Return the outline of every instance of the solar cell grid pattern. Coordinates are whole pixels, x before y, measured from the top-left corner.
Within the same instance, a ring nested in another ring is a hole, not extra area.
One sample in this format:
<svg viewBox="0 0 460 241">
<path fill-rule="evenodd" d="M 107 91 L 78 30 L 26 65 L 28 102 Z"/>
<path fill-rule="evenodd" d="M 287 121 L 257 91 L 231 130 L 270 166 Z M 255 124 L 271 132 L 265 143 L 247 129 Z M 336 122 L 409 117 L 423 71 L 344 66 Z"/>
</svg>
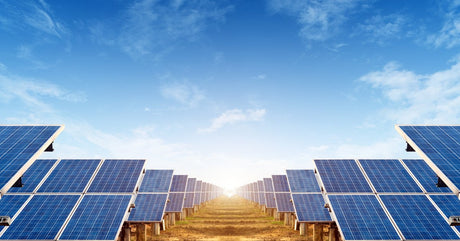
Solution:
<svg viewBox="0 0 460 241">
<path fill-rule="evenodd" d="M 184 199 L 185 193 L 169 193 L 169 198 L 168 196 L 169 201 L 167 204 L 166 208 L 166 212 L 182 212 L 183 205 L 184 203 Z"/>
<path fill-rule="evenodd" d="M 273 185 L 272 178 L 263 178 L 265 190 L 267 192 L 274 192 L 273 187 Z"/>
<path fill-rule="evenodd" d="M 63 232 L 59 239 L 62 240 L 116 240 L 118 233 L 118 231 L 122 224 L 124 216 L 127 211 L 131 199 L 131 195 L 85 195 Z"/>
<path fill-rule="evenodd" d="M 139 192 L 169 192 L 170 187 L 173 174 L 173 170 L 146 170 L 146 172 L 142 181 L 142 183 L 140 187 Z"/>
<path fill-rule="evenodd" d="M 371 181 L 377 192 L 423 192 L 414 180 L 399 161 L 395 159 L 391 160 L 359 160 L 363 168 Z"/>
<path fill-rule="evenodd" d="M 0 238 L 1 239 L 17 239 L 28 240 L 32 239 L 47 240 L 53 240 L 58 233 L 80 196 L 81 195 L 35 195 L 29 202 Z"/>
<path fill-rule="evenodd" d="M 170 187 L 170 192 L 185 192 L 186 188 L 187 181 L 188 177 L 187 175 L 174 175 L 172 180 L 171 189 Z"/>
<path fill-rule="evenodd" d="M 266 205 L 265 192 L 264 184 L 262 180 L 261 182 L 260 179 L 257 183 L 259 192 L 259 203 L 262 205 Z"/>
<path fill-rule="evenodd" d="M 279 212 L 294 212 L 294 208 L 292 203 L 291 200 L 291 194 L 289 193 L 275 193 L 276 203 L 278 213 Z"/>
<path fill-rule="evenodd" d="M 456 195 L 430 195 L 430 197 L 436 204 L 441 210 L 446 217 L 448 218 L 451 216 L 460 216 L 460 201 Z M 456 229 L 460 231 L 460 227 L 456 225 Z"/>
<path fill-rule="evenodd" d="M 332 193 L 336 192 L 336 193 L 359 192 L 363 193 L 372 191 L 363 174 L 354 160 L 315 160 L 316 166 L 326 191 Z"/>
<path fill-rule="evenodd" d="M 130 193 L 134 192 L 136 185 L 138 181 L 144 165 L 145 160 L 105 160 L 102 165 L 91 184 L 87 192 L 100 193 Z"/>
<path fill-rule="evenodd" d="M 188 178 L 187 185 L 186 193 L 187 192 L 193 192 L 195 191 L 196 179 L 197 178 Z"/>
<path fill-rule="evenodd" d="M 38 190 L 37 192 L 52 192 L 71 193 L 75 192 L 82 193 L 93 175 L 101 160 L 92 160 L 61 160 L 54 170 L 48 177 Z"/>
<path fill-rule="evenodd" d="M 129 221 L 144 222 L 159 222 L 162 220 L 164 212 L 168 194 L 164 193 L 162 194 L 138 194 L 135 201 L 135 208 L 131 209 L 130 215 L 129 217 Z"/>
<path fill-rule="evenodd" d="M 0 126 L 0 188 L 3 188 L 7 183 L 32 157 L 58 130 L 61 126 Z"/>
<path fill-rule="evenodd" d="M 297 192 L 321 192 L 320 188 L 316 179 L 315 174 L 313 170 L 286 170 L 287 176 L 289 182 L 290 188 L 292 193 Z"/>
<path fill-rule="evenodd" d="M 289 186 L 286 175 L 272 175 L 273 186 L 274 188 L 274 192 L 290 192 Z"/>
<path fill-rule="evenodd" d="M 194 193 L 192 192 L 188 192 L 190 193 L 186 193 L 185 196 L 184 204 L 184 208 L 193 208 L 194 202 Z"/>
<path fill-rule="evenodd" d="M 428 193 L 452 193 L 449 187 L 437 187 L 438 178 L 436 174 L 428 165 L 424 160 L 418 159 L 414 159 L 408 160 L 402 160 L 405 164 Z"/>
<path fill-rule="evenodd" d="M 8 216 L 12 219 L 13 217 L 27 200 L 29 197 L 29 195 L 4 195 L 0 200 L 0 216 Z M 4 227 L 0 225 L 0 231 L 2 231 Z"/>
<path fill-rule="evenodd" d="M 328 209 L 324 208 L 325 201 L 324 200 L 322 194 L 298 194 L 292 193 L 292 197 L 296 212 L 298 221 L 301 222 L 315 222 L 330 221 L 332 220 L 330 215 Z"/>
<path fill-rule="evenodd" d="M 8 191 L 8 193 L 32 193 L 50 170 L 57 160 L 55 159 L 44 159 L 42 160 L 36 160 L 31 166 L 24 174 L 22 178 L 23 187 L 11 187 Z"/>
<path fill-rule="evenodd" d="M 267 206 L 267 208 L 276 208 L 276 204 L 275 197 L 273 192 L 269 192 L 265 193 L 265 194 Z"/>
<path fill-rule="evenodd" d="M 460 158 L 460 126 L 400 126 L 401 129 L 420 149 L 452 182 L 458 189 L 460 186 L 460 162 L 458 161 Z"/>
<path fill-rule="evenodd" d="M 345 240 L 398 240 L 400 239 L 396 231 L 392 225 L 384 210 L 374 195 L 328 195 L 330 203 Z"/>
<path fill-rule="evenodd" d="M 200 205 L 201 203 L 201 194 L 202 196 L 201 192 L 196 192 L 194 196 L 194 205 Z"/>
<path fill-rule="evenodd" d="M 428 199 L 425 195 L 380 195 L 381 198 L 394 220 L 404 236 L 408 240 L 412 240 L 416 239 L 421 240 L 443 240 L 460 239 L 445 220 Z"/>
</svg>

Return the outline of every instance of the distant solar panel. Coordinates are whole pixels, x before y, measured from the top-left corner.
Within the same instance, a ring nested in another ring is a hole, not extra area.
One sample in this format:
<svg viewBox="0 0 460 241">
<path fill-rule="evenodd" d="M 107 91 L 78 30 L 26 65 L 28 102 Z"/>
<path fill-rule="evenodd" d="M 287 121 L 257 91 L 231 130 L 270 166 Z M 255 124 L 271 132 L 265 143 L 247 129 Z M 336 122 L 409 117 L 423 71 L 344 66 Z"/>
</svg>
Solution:
<svg viewBox="0 0 460 241">
<path fill-rule="evenodd" d="M 88 192 L 97 193 L 131 193 L 135 191 L 136 185 L 139 179 L 145 163 L 145 160 L 105 160 L 97 173 L 88 190 Z"/>
<path fill-rule="evenodd" d="M 185 193 L 181 192 L 183 193 L 169 193 L 169 198 L 168 196 L 169 201 L 167 204 L 166 208 L 166 212 L 182 212 L 184 201 Z"/>
<path fill-rule="evenodd" d="M 404 236 L 407 240 L 445 240 L 460 239 L 457 235 L 425 195 L 381 195 L 380 197 Z"/>
<path fill-rule="evenodd" d="M 188 176 L 189 175 L 174 175 L 172 181 L 170 192 L 184 192 L 186 191 L 186 187 Z"/>
<path fill-rule="evenodd" d="M 452 193 L 451 189 L 447 187 L 437 187 L 438 178 L 436 174 L 428 165 L 424 160 L 418 159 L 413 159 L 411 160 L 402 160 L 405 164 L 428 193 L 437 193 L 441 192 L 446 193 Z"/>
<path fill-rule="evenodd" d="M 259 193 L 259 204 L 262 205 L 266 205 L 265 190 L 263 181 L 258 180 L 260 181 L 257 182 Z"/>
<path fill-rule="evenodd" d="M 295 209 L 297 216 L 298 222 L 327 222 L 332 221 L 331 217 L 328 211 L 324 206 L 325 202 L 323 198 L 322 194 L 297 194 L 293 193 L 292 196 Z"/>
<path fill-rule="evenodd" d="M 373 192 L 363 174 L 354 160 L 314 160 L 315 163 L 323 184 L 327 192 L 332 193 L 362 192 Z"/>
<path fill-rule="evenodd" d="M 62 130 L 64 126 L 45 126 L 38 125 L 34 126 L 0 126 L 0 193 L 6 193 L 7 191 L 35 160 L 38 154 L 44 151 L 53 141 Z"/>
<path fill-rule="evenodd" d="M 272 175 L 272 179 L 273 183 L 274 192 L 290 192 L 289 186 L 286 175 Z"/>
<path fill-rule="evenodd" d="M 12 219 L 13 217 L 27 200 L 30 196 L 28 195 L 4 195 L 0 200 L 0 216 L 8 216 Z M 4 227 L 0 227 L 0 231 L 2 231 Z"/>
<path fill-rule="evenodd" d="M 43 160 L 36 160 L 28 170 L 24 174 L 22 177 L 22 181 L 23 187 L 11 187 L 8 191 L 8 193 L 32 193 L 50 170 L 57 160 L 55 159 L 50 160 L 47 159 Z"/>
<path fill-rule="evenodd" d="M 374 195 L 328 195 L 329 200 L 338 223 L 340 229 L 345 240 L 399 240 L 401 239 L 392 225 L 384 210 L 377 199 Z M 418 226 L 418 222 L 413 224 Z"/>
<path fill-rule="evenodd" d="M 165 194 L 138 194 L 135 201 L 135 208 L 132 209 L 129 217 L 129 221 L 136 222 L 160 222 L 163 218 L 165 208 L 168 194 L 164 193 Z"/>
<path fill-rule="evenodd" d="M 289 182 L 290 188 L 292 193 L 297 192 L 321 192 L 320 188 L 316 179 L 315 174 L 313 170 L 286 170 L 287 176 Z"/>
<path fill-rule="evenodd" d="M 116 240 L 118 233 L 122 226 L 124 217 L 128 210 L 132 195 L 86 195 L 83 198 L 78 207 L 66 226 L 59 240 Z"/>
<path fill-rule="evenodd" d="M 291 194 L 289 193 L 275 193 L 276 203 L 276 207 L 278 212 L 294 212 L 294 209 L 293 204 L 291 201 Z"/>
<path fill-rule="evenodd" d="M 267 204 L 267 208 L 276 208 L 276 205 L 275 196 L 273 192 L 266 192 L 265 195 Z"/>
<path fill-rule="evenodd" d="M 185 194 L 185 197 L 184 204 L 183 208 L 193 208 L 194 202 L 194 194 L 193 192 L 189 192 Z"/>
<path fill-rule="evenodd" d="M 422 192 L 422 191 L 414 180 L 399 161 L 394 159 L 392 160 L 359 160 L 363 168 L 377 192 Z"/>
<path fill-rule="evenodd" d="M 187 185 L 186 193 L 187 192 L 193 192 L 195 191 L 196 179 L 197 178 L 188 178 Z"/>
<path fill-rule="evenodd" d="M 29 202 L 0 238 L 1 239 L 16 240 L 20 239 L 51 240 L 55 239 L 55 238 L 80 196 L 81 195 L 35 195 Z"/>
<path fill-rule="evenodd" d="M 169 192 L 170 187 L 173 174 L 173 170 L 146 170 L 142 183 L 140 187 L 139 192 Z"/>
<path fill-rule="evenodd" d="M 200 205 L 201 203 L 201 194 L 202 186 L 202 182 L 201 180 L 197 180 L 196 183 L 195 188 L 194 205 Z"/>
<path fill-rule="evenodd" d="M 82 193 L 96 170 L 101 160 L 61 160 L 59 163 L 43 184 L 41 186 L 37 192 L 49 192 L 74 193 L 72 192 Z"/>
<path fill-rule="evenodd" d="M 263 178 L 264 184 L 265 192 L 274 192 L 272 178 Z"/>
</svg>

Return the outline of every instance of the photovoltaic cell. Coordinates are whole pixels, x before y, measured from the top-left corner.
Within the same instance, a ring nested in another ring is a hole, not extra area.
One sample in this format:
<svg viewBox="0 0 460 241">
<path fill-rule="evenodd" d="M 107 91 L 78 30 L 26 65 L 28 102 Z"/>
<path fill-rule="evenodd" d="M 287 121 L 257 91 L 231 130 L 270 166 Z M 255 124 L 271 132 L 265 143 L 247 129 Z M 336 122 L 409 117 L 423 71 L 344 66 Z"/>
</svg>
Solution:
<svg viewBox="0 0 460 241">
<path fill-rule="evenodd" d="M 85 195 L 60 237 L 59 240 L 116 240 L 119 231 L 124 220 L 123 219 L 128 209 L 132 195 Z"/>
<path fill-rule="evenodd" d="M 290 192 L 290 191 L 286 175 L 272 175 L 273 186 L 274 188 L 274 192 Z"/>
<path fill-rule="evenodd" d="M 188 178 L 187 184 L 187 188 L 186 192 L 193 192 L 195 191 L 196 179 L 197 178 Z"/>
<path fill-rule="evenodd" d="M 27 200 L 30 196 L 28 195 L 4 195 L 0 200 L 0 216 L 8 216 L 12 219 L 13 217 Z M 4 227 L 0 226 L 0 231 L 2 231 Z"/>
<path fill-rule="evenodd" d="M 436 204 L 441 210 L 446 217 L 448 218 L 452 216 L 460 216 L 460 201 L 456 195 L 430 195 L 430 197 Z M 456 225 L 456 229 L 460 231 L 460 227 Z"/>
<path fill-rule="evenodd" d="M 31 166 L 24 174 L 22 178 L 23 187 L 11 187 L 8 191 L 8 193 L 32 193 L 50 170 L 57 160 L 55 159 L 50 160 L 46 159 L 42 160 L 36 160 Z"/>
<path fill-rule="evenodd" d="M 289 193 L 275 193 L 276 203 L 278 213 L 279 212 L 294 212 L 294 208 L 292 203 L 291 200 L 291 194 Z"/>
<path fill-rule="evenodd" d="M 359 192 L 373 192 L 363 174 L 354 160 L 315 160 L 315 163 L 320 176 L 324 186 L 327 192 L 331 193 L 338 192 L 336 193 Z"/>
<path fill-rule="evenodd" d="M 272 178 L 263 178 L 265 191 L 268 192 L 274 192 Z"/>
<path fill-rule="evenodd" d="M 363 168 L 371 181 L 377 192 L 422 192 L 422 191 L 417 184 L 399 161 L 400 160 L 359 160 Z"/>
<path fill-rule="evenodd" d="M 135 204 L 135 208 L 131 209 L 130 215 L 129 217 L 129 221 L 138 222 L 159 222 L 162 220 L 166 204 L 168 194 L 164 193 L 165 194 L 138 194 L 136 198 Z"/>
<path fill-rule="evenodd" d="M 58 233 L 80 196 L 81 195 L 35 195 L 29 202 L 0 238 L 1 239 L 44 240 L 53 240 Z"/>
<path fill-rule="evenodd" d="M 185 192 L 186 188 L 187 179 L 188 175 L 174 175 L 172 180 L 171 189 L 170 187 L 170 192 Z"/>
<path fill-rule="evenodd" d="M 144 166 L 145 160 L 105 160 L 102 165 L 95 177 L 88 191 L 88 192 L 99 193 L 130 193 L 134 192 L 135 188 L 140 176 Z"/>
<path fill-rule="evenodd" d="M 170 187 L 173 174 L 173 170 L 146 170 L 142 183 L 140 187 L 139 192 L 169 192 Z"/>
<path fill-rule="evenodd" d="M 324 208 L 325 203 L 322 194 L 297 194 L 293 193 L 292 196 L 297 216 L 298 222 L 325 222 L 332 221 L 328 209 Z"/>
<path fill-rule="evenodd" d="M 184 206 L 182 207 L 187 208 L 193 208 L 194 202 L 194 194 L 193 192 L 189 192 L 185 194 Z"/>
<path fill-rule="evenodd" d="M 265 193 L 267 205 L 267 208 L 276 208 L 276 204 L 275 197 L 273 192 L 269 192 Z"/>
<path fill-rule="evenodd" d="M 406 239 L 411 240 L 450 240 L 454 239 L 456 240 L 460 239 L 450 226 L 425 195 L 380 195 L 381 198 L 397 225 Z"/>
<path fill-rule="evenodd" d="M 374 195 L 329 195 L 328 197 L 345 240 L 399 240 L 401 239 L 392 225 L 384 210 L 377 199 Z"/>
<path fill-rule="evenodd" d="M 287 176 L 289 182 L 290 188 L 292 193 L 297 192 L 321 192 L 320 188 L 316 179 L 315 174 L 313 170 L 286 170 Z"/>
<path fill-rule="evenodd" d="M 101 160 L 61 160 L 59 163 L 43 184 L 41 186 L 37 192 L 49 192 L 74 193 L 72 192 L 82 193 L 93 175 Z"/>
<path fill-rule="evenodd" d="M 451 189 L 447 187 L 437 187 L 438 178 L 436 174 L 428 165 L 424 160 L 418 159 L 412 159 L 410 160 L 402 160 L 405 164 L 413 174 L 427 192 L 436 193 L 442 192 L 443 193 L 452 193 Z"/>
<path fill-rule="evenodd" d="M 202 186 L 202 182 L 203 181 L 200 180 L 196 181 L 195 189 L 194 204 L 195 205 L 200 205 L 201 203 L 201 194 Z"/>
<path fill-rule="evenodd" d="M 264 184 L 262 180 L 261 182 L 260 179 L 257 183 L 259 192 L 259 204 L 262 205 L 266 205 L 265 192 L 264 188 Z"/>
<path fill-rule="evenodd" d="M 184 203 L 184 199 L 185 193 L 169 193 L 169 198 L 168 196 L 169 201 L 167 204 L 166 208 L 166 212 L 182 212 L 183 205 Z"/>
</svg>

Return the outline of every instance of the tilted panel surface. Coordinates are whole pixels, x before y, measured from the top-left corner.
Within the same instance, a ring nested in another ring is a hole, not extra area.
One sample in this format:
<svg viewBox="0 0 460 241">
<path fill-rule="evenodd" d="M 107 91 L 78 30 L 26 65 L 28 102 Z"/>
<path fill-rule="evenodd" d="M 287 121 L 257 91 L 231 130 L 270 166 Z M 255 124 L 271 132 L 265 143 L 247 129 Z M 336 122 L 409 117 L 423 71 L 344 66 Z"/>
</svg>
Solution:
<svg viewBox="0 0 460 241">
<path fill-rule="evenodd" d="M 164 193 L 165 194 L 138 194 L 135 201 L 135 208 L 131 209 L 130 215 L 129 217 L 129 221 L 144 222 L 159 222 L 162 220 L 164 212 L 168 194 Z"/>
<path fill-rule="evenodd" d="M 424 160 L 420 159 L 407 159 L 403 161 L 405 164 L 413 174 L 427 192 L 436 193 L 440 192 L 447 193 L 452 193 L 451 189 L 447 187 L 437 187 L 438 178 L 436 174 L 428 165 Z"/>
<path fill-rule="evenodd" d="M 194 194 L 193 192 L 189 192 L 185 194 L 184 207 L 185 208 L 193 208 L 194 202 Z"/>
<path fill-rule="evenodd" d="M 400 240 L 400 238 L 379 202 L 375 195 L 328 195 L 330 203 L 345 240 Z"/>
<path fill-rule="evenodd" d="M 193 192 L 195 191 L 196 179 L 197 178 L 188 178 L 186 192 Z"/>
<path fill-rule="evenodd" d="M 264 182 L 260 180 L 256 183 L 258 184 L 258 188 L 259 192 L 260 192 L 264 193 L 265 191 L 265 189 Z"/>
<path fill-rule="evenodd" d="M 436 204 L 441 210 L 447 218 L 451 217 L 452 216 L 460 216 L 460 201 L 456 195 L 431 195 L 430 197 Z M 456 225 L 456 227 L 460 232 L 460 227 Z"/>
<path fill-rule="evenodd" d="M 289 182 L 290 188 L 292 193 L 297 192 L 321 192 L 320 188 L 316 179 L 315 174 L 313 170 L 286 170 L 287 176 Z"/>
<path fill-rule="evenodd" d="M 336 192 L 340 193 L 355 192 L 373 192 L 363 174 L 354 160 L 315 160 L 316 167 L 320 176 L 326 191 L 331 193 Z"/>
<path fill-rule="evenodd" d="M 291 200 L 291 194 L 289 193 L 275 193 L 276 203 L 278 213 L 279 212 L 294 212 L 294 208 L 292 203 Z"/>
<path fill-rule="evenodd" d="M 194 205 L 200 205 L 201 203 L 201 194 L 202 196 L 201 192 L 196 192 L 194 196 Z"/>
<path fill-rule="evenodd" d="M 142 183 L 140 187 L 139 192 L 169 192 L 170 187 L 173 174 L 173 170 L 146 170 Z"/>
<path fill-rule="evenodd" d="M 289 186 L 286 175 L 272 175 L 272 179 L 273 183 L 274 192 L 290 192 Z"/>
<path fill-rule="evenodd" d="M 95 177 L 89 189 L 88 188 L 88 192 L 101 193 L 130 193 L 134 192 L 136 185 L 138 181 L 144 165 L 145 160 L 105 160 Z"/>
<path fill-rule="evenodd" d="M 101 160 L 61 160 L 54 170 L 48 177 L 38 190 L 37 192 L 59 192 L 63 193 L 76 192 L 80 193 L 83 192 L 88 183 L 90 179 L 93 175 Z"/>
<path fill-rule="evenodd" d="M 12 219 L 13 217 L 27 200 L 29 197 L 29 195 L 4 195 L 0 200 L 0 216 L 8 216 Z M 2 231 L 4 227 L 0 225 L 0 231 Z"/>
<path fill-rule="evenodd" d="M 296 212 L 298 221 L 301 222 L 317 222 L 330 221 L 332 220 L 327 208 L 323 207 L 325 203 L 322 194 L 298 194 L 292 193 L 292 197 Z"/>
<path fill-rule="evenodd" d="M 267 204 L 267 208 L 276 208 L 276 204 L 275 197 L 273 192 L 266 192 L 265 195 Z"/>
<path fill-rule="evenodd" d="M 44 159 L 42 160 L 36 160 L 31 166 L 24 174 L 22 177 L 22 181 L 23 187 L 11 187 L 8 191 L 8 193 L 32 193 L 50 170 L 57 160 L 55 159 Z"/>
<path fill-rule="evenodd" d="M 264 184 L 265 192 L 274 192 L 272 178 L 263 178 Z"/>
<path fill-rule="evenodd" d="M 45 240 L 53 240 L 56 236 L 81 195 L 35 195 L 29 202 L 0 238 L 0 239 Z"/>
<path fill-rule="evenodd" d="M 391 159 L 393 160 L 387 159 L 389 160 L 359 160 L 364 170 L 368 176 L 371 181 L 377 192 L 423 192 L 414 180 L 399 161 L 400 160 Z"/>
<path fill-rule="evenodd" d="M 123 222 L 123 218 L 126 213 L 130 203 L 131 195 L 85 195 L 63 232 L 59 239 L 62 240 L 116 240 L 118 233 Z"/>
<path fill-rule="evenodd" d="M 408 240 L 443 240 L 460 239 L 441 215 L 425 195 L 380 195 L 381 198 L 394 220 L 404 236 Z"/>
<path fill-rule="evenodd" d="M 171 189 L 170 187 L 170 192 L 185 192 L 186 188 L 187 180 L 188 175 L 174 175 L 172 180 Z"/>
<path fill-rule="evenodd" d="M 185 193 L 169 193 L 169 198 L 168 196 L 169 201 L 167 204 L 166 208 L 166 212 L 182 212 L 183 205 L 184 203 L 184 199 Z"/>
</svg>

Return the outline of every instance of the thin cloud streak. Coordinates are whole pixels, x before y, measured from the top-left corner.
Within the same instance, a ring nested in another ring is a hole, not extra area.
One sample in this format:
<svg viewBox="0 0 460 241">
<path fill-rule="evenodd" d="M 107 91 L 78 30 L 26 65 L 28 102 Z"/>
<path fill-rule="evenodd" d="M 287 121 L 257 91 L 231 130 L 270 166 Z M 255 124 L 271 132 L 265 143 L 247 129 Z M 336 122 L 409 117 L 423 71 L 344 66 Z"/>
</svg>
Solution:
<svg viewBox="0 0 460 241">
<path fill-rule="evenodd" d="M 227 125 L 235 124 L 241 122 L 256 122 L 261 121 L 265 118 L 266 110 L 262 109 L 251 110 L 251 109 L 244 111 L 240 109 L 231 109 L 233 110 L 228 110 L 223 113 L 218 117 L 212 120 L 211 126 L 207 128 L 197 130 L 200 133 L 213 132 Z"/>
</svg>

